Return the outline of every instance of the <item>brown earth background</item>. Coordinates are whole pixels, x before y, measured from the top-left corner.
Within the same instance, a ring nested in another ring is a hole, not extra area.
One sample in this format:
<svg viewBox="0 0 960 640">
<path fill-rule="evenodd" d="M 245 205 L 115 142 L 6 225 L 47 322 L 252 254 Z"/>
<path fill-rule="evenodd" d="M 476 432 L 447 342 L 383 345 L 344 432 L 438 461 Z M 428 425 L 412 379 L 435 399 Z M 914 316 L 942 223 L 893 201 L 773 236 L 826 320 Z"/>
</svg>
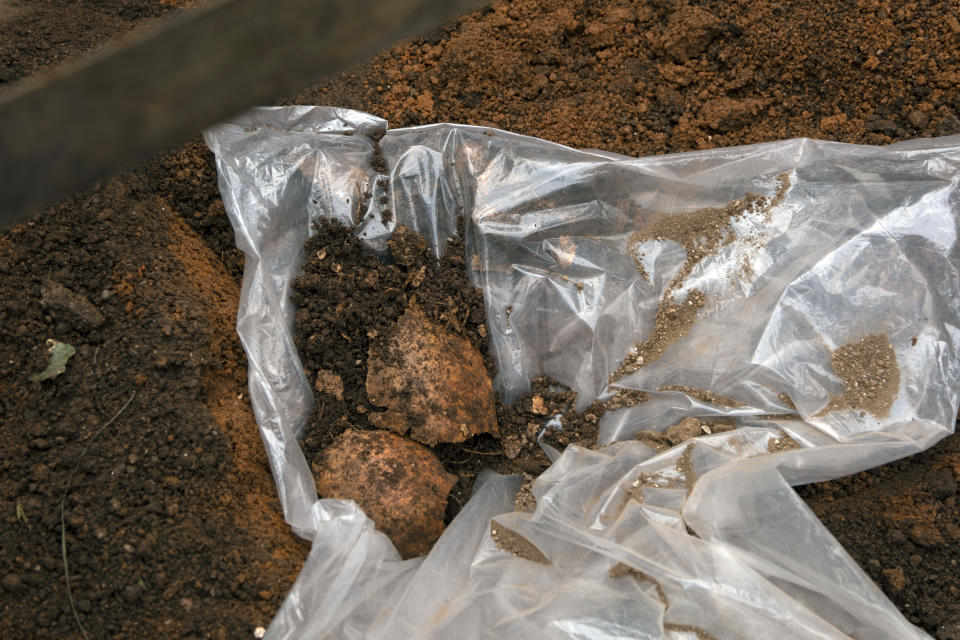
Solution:
<svg viewBox="0 0 960 640">
<path fill-rule="evenodd" d="M 0 498 L 0 635 L 4 638 L 77 638 L 81 633 L 66 596 L 61 544 L 61 503 L 76 614 L 91 637 L 247 638 L 271 620 L 308 550 L 285 526 L 246 396 L 246 364 L 233 327 L 243 264 L 218 195 L 213 157 L 198 139 L 158 156 L 146 165 L 88 191 L 0 235 Z M 643 156 L 804 136 L 871 145 L 960 132 L 960 2 L 833 1 L 825 2 L 611 0 L 503 0 L 279 102 L 348 106 L 386 117 L 394 127 L 445 121 L 494 126 L 579 147 Z M 924 454 L 855 476 L 801 490 L 809 505 L 908 618 L 941 640 L 960 640 L 960 517 L 957 504 L 960 443 L 955 435 Z M 0 89 L 98 47 L 111 38 L 150 26 L 191 3 L 138 0 L 0 0 Z M 63 376 L 42 383 L 27 378 L 47 365 L 46 341 L 52 337 L 78 347 Z M 65 301 L 42 297 L 53 281 L 75 294 Z M 84 313 L 83 297 L 98 313 Z"/>
</svg>

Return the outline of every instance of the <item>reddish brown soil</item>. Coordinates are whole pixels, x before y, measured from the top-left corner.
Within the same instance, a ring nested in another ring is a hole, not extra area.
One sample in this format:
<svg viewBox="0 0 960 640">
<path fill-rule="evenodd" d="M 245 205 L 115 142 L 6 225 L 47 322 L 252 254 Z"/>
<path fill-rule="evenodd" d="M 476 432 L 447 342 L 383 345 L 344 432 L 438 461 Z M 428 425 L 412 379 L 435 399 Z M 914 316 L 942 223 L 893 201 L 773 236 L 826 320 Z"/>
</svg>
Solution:
<svg viewBox="0 0 960 640">
<path fill-rule="evenodd" d="M 253 626 L 269 621 L 305 553 L 283 523 L 245 395 L 245 364 L 232 331 L 241 263 L 218 195 L 212 157 L 195 141 L 158 158 L 147 167 L 71 201 L 0 237 L 0 442 L 5 448 L 0 498 L 5 527 L 0 532 L 0 601 L 4 638 L 79 637 L 64 591 L 58 503 L 81 453 L 86 450 L 65 502 L 68 556 L 79 617 L 93 637 L 248 637 Z M 490 124 L 571 145 L 637 155 L 764 141 L 802 135 L 871 144 L 960 131 L 960 26 L 956 0 L 927 3 L 866 0 L 859 2 L 705 2 L 688 5 L 666 0 L 520 0 L 500 2 L 426 38 L 398 46 L 375 60 L 290 99 L 359 108 L 388 118 L 393 126 L 442 121 Z M 810 504 L 907 616 L 941 639 L 960 638 L 957 520 L 958 437 L 951 437 L 932 451 L 857 477 L 805 490 Z M 100 45 L 105 37 L 138 28 L 168 11 L 168 3 L 143 1 L 0 0 L 0 87 Z M 87 299 L 106 317 L 95 330 L 40 307 L 40 286 L 48 277 Z M 26 379 L 45 365 L 44 343 L 49 337 L 75 344 L 77 352 L 60 378 L 34 384 Z M 461 468 L 480 468 L 488 451 L 480 448 Z M 535 416 L 530 407 L 516 407 L 518 424 Z M 115 422 L 98 431 L 137 392 Z"/>
<path fill-rule="evenodd" d="M 387 52 L 365 67 L 297 97 L 304 102 L 363 108 L 384 117 L 395 127 L 441 121 L 491 125 L 581 148 L 598 148 L 634 156 L 807 136 L 878 145 L 910 137 L 944 135 L 960 131 L 960 12 L 955 1 L 923 3 L 874 0 L 821 2 L 752 0 L 738 4 L 714 0 L 687 4 L 673 0 L 520 0 L 499 3 L 427 38 Z"/>
</svg>

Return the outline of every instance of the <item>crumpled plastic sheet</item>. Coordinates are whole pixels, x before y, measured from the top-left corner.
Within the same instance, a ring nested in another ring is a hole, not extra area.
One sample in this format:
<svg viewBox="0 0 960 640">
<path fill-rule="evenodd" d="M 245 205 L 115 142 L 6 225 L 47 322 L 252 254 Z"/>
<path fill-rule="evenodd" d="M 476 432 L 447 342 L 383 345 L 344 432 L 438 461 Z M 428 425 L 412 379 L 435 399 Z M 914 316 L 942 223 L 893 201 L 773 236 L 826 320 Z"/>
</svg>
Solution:
<svg viewBox="0 0 960 640">
<path fill-rule="evenodd" d="M 390 181 L 371 169 L 375 138 L 387 130 L 386 121 L 357 111 L 314 107 L 261 108 L 207 131 L 206 139 L 217 158 L 221 193 L 246 261 L 237 328 L 249 358 L 250 394 L 287 520 L 296 532 L 314 542 L 308 560 L 268 631 L 268 638 L 799 638 L 919 638 L 928 636 L 907 622 L 804 504 L 790 486 L 835 478 L 921 451 L 953 431 L 960 390 L 958 240 L 960 137 L 917 140 L 880 148 L 804 139 L 637 159 L 571 148 L 487 128 L 443 124 L 387 131 L 380 142 Z M 483 290 L 500 391 L 508 401 L 526 391 L 531 377 L 544 372 L 578 392 L 579 407 L 611 393 L 606 382 L 631 347 L 649 333 L 659 300 L 685 258 L 682 248 L 668 240 L 645 245 L 646 280 L 637 269 L 628 239 L 644 218 L 727 204 L 750 191 L 771 196 L 783 171 L 792 185 L 767 218 L 740 219 L 743 235 L 699 263 L 684 284 L 710 297 L 689 335 L 672 345 L 660 359 L 617 381 L 619 387 L 645 390 L 651 400 L 603 417 L 598 451 L 570 446 L 534 484 L 535 512 L 512 513 L 518 476 L 483 475 L 472 498 L 426 557 L 404 561 L 353 501 L 317 499 L 313 477 L 296 439 L 314 402 L 294 346 L 290 285 L 298 271 L 312 221 L 325 216 L 353 225 L 358 190 L 374 194 L 356 232 L 378 251 L 397 223 L 414 228 L 441 254 L 460 214 L 465 216 L 470 275 Z M 831 349 L 876 332 L 888 335 L 900 367 L 900 387 L 887 417 L 850 410 L 819 413 L 844 386 L 831 369 Z M 661 430 L 687 417 L 735 416 L 737 430 L 705 436 L 661 453 L 632 438 L 639 429 Z M 534 562 L 497 549 L 489 532 L 493 519 L 536 545 L 550 564 Z M 741 402 L 731 409 L 660 387 L 679 384 L 709 390 Z M 777 451 L 787 433 L 800 447 Z M 395 213 L 388 225 L 380 220 L 384 206 Z"/>
</svg>

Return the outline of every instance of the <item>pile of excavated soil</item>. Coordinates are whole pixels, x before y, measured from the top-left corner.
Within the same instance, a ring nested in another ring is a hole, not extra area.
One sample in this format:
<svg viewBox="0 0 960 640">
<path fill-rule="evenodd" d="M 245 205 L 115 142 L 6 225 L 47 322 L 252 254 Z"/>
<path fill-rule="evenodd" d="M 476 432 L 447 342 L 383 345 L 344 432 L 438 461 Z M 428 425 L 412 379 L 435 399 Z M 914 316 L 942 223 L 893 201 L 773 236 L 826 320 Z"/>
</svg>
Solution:
<svg viewBox="0 0 960 640">
<path fill-rule="evenodd" d="M 306 553 L 282 520 L 245 393 L 245 363 L 232 329 L 242 263 L 220 201 L 211 154 L 198 140 L 159 156 L 146 167 L 61 205 L 0 236 L 0 438 L 5 446 L 0 507 L 6 520 L 0 547 L 0 605 L 6 637 L 78 637 L 78 628 L 66 596 L 61 551 L 60 500 L 63 495 L 67 550 L 77 616 L 92 637 L 244 637 L 271 617 Z M 960 132 L 960 25 L 955 4 L 880 1 L 807 3 L 748 0 L 744 3 L 594 0 L 518 0 L 497 3 L 287 100 L 358 108 L 385 117 L 395 126 L 447 121 L 497 126 L 573 146 L 644 155 L 806 136 L 869 144 Z M 803 490 L 809 504 L 908 618 L 942 640 L 960 637 L 957 500 L 960 454 L 955 435 L 928 452 L 857 476 Z M 103 44 L 104 38 L 146 25 L 178 3 L 142 0 L 88 3 L 68 0 L 0 0 L 0 87 Z M 527 446 L 544 409 L 564 406 L 564 394 L 542 381 L 528 403 L 500 409 L 500 432 Z M 62 375 L 45 382 L 27 380 L 47 365 L 46 341 L 52 338 L 77 348 Z M 436 445 L 437 455 L 459 479 L 485 465 L 493 448 L 455 458 L 443 449 L 460 445 Z M 72 293 L 69 305 L 42 298 L 51 281 Z M 585 415 L 581 439 L 589 443 L 589 415 Z M 87 308 L 80 296 L 101 315 L 71 313 Z"/>
<path fill-rule="evenodd" d="M 238 286 L 199 237 L 138 178 L 131 176 L 59 207 L 38 224 L 27 223 L 0 238 L 0 377 L 4 385 L 0 400 L 0 445 L 6 454 L 0 464 L 0 511 L 5 521 L 0 533 L 0 597 L 6 638 L 79 637 L 78 619 L 90 637 L 248 637 L 256 627 L 268 624 L 305 558 L 306 546 L 285 525 L 245 391 L 245 361 L 234 329 Z M 47 339 L 71 345 L 76 350 L 60 375 L 40 382 L 29 379 L 48 365 Z M 64 579 L 68 566 L 73 607 L 69 603 Z"/>
<path fill-rule="evenodd" d="M 911 137 L 945 135 L 960 131 L 960 17 L 955 4 L 865 0 L 855 3 L 752 0 L 747 2 L 652 0 L 517 0 L 498 3 L 422 40 L 387 51 L 369 65 L 299 95 L 300 102 L 358 107 L 386 118 L 396 127 L 442 121 L 495 126 L 581 148 L 597 148 L 633 156 L 753 143 L 802 136 L 879 145 Z"/>
</svg>

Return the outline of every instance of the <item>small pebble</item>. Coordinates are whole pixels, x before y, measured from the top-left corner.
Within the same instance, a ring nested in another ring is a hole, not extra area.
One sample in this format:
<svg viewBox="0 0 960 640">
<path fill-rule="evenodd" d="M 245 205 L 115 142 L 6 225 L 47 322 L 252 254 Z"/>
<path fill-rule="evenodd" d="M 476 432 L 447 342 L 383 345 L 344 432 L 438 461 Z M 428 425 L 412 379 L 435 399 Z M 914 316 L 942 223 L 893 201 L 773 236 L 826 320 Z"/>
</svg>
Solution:
<svg viewBox="0 0 960 640">
<path fill-rule="evenodd" d="M 126 587 L 123 591 L 123 598 L 128 602 L 135 602 L 139 600 L 142 594 L 143 588 L 138 584 L 134 584 Z"/>
<path fill-rule="evenodd" d="M 0 585 L 5 589 L 9 591 L 16 591 L 22 586 L 22 582 L 19 576 L 15 574 L 9 574 L 0 579 Z"/>
<path fill-rule="evenodd" d="M 918 110 L 912 110 L 908 116 L 908 119 L 911 125 L 918 129 L 923 129 L 927 125 L 928 121 L 928 117 L 922 112 Z"/>
</svg>

